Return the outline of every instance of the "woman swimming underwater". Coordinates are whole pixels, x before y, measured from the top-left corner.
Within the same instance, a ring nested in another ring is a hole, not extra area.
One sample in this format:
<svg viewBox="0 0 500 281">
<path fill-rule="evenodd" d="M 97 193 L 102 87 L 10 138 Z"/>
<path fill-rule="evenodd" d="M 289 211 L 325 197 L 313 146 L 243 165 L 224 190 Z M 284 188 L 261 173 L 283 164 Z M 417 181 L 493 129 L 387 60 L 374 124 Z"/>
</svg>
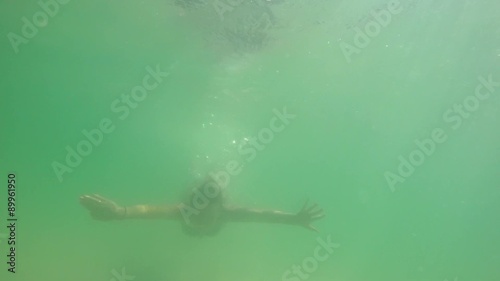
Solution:
<svg viewBox="0 0 500 281">
<path fill-rule="evenodd" d="M 222 189 L 213 179 L 207 177 L 203 183 L 194 189 L 186 202 L 177 204 L 156 206 L 148 205 L 121 206 L 114 202 L 97 194 L 80 196 L 80 202 L 89 212 L 93 219 L 104 221 L 131 219 L 163 219 L 180 221 L 184 231 L 188 234 L 201 236 L 206 235 L 214 235 L 218 233 L 224 224 L 231 222 L 250 222 L 275 223 L 301 226 L 311 230 L 318 231 L 310 223 L 324 216 L 323 210 L 316 204 L 308 206 L 307 201 L 300 211 L 294 214 L 275 210 L 254 209 L 227 205 Z"/>
</svg>

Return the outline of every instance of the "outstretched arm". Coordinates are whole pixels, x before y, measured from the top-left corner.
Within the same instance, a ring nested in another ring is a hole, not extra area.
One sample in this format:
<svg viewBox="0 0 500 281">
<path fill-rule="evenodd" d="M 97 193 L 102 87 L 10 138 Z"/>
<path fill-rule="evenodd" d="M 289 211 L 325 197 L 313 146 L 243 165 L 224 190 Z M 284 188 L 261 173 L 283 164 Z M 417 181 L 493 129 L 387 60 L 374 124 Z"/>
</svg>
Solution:
<svg viewBox="0 0 500 281">
<path fill-rule="evenodd" d="M 296 214 L 273 210 L 264 210 L 236 207 L 225 207 L 225 215 L 229 221 L 240 222 L 255 222 L 274 223 L 278 223 L 302 226 L 306 228 L 317 232 L 318 230 L 311 225 L 313 221 L 317 220 L 324 217 L 323 210 L 315 204 L 308 206 L 307 201 L 300 211 Z"/>
<path fill-rule="evenodd" d="M 105 221 L 110 220 L 133 219 L 180 219 L 181 217 L 179 209 L 177 205 L 164 205 L 160 206 L 144 205 L 137 205 L 124 207 L 120 206 L 116 203 L 97 194 L 91 195 L 84 195 L 80 197 L 80 203 L 89 211 L 91 216 L 95 219 Z"/>
</svg>

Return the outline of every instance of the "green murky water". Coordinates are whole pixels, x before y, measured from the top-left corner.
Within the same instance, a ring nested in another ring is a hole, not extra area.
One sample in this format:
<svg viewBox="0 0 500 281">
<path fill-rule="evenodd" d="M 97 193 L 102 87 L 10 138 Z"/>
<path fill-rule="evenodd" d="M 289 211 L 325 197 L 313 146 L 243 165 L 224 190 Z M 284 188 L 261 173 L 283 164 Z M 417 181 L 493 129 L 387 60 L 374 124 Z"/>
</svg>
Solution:
<svg viewBox="0 0 500 281">
<path fill-rule="evenodd" d="M 1 2 L 1 35 L 0 169 L 2 178 L 0 248 L 1 280 L 146 281 L 173 280 L 225 280 L 452 281 L 494 281 L 500 278 L 499 172 L 500 24 L 498 1 L 323 1 L 319 0 L 245 1 L 43 1 Z M 184 234 L 178 222 L 158 220 L 102 222 L 93 220 L 78 202 L 79 195 L 97 193 L 122 205 L 147 204 L 173 204 L 182 199 L 191 183 L 201 176 L 228 170 L 227 164 L 236 166 L 240 174 L 230 176 L 226 199 L 237 205 L 297 212 L 307 198 L 323 207 L 326 217 L 314 223 L 320 234 L 295 226 L 252 223 L 228 223 L 217 236 L 198 238 Z M 10 254 L 7 201 L 9 172 L 15 174 L 16 264 L 8 264 Z M 324 246 L 326 241 L 341 245 L 333 250 Z M 7 270 L 15 266 L 15 275 Z"/>
</svg>

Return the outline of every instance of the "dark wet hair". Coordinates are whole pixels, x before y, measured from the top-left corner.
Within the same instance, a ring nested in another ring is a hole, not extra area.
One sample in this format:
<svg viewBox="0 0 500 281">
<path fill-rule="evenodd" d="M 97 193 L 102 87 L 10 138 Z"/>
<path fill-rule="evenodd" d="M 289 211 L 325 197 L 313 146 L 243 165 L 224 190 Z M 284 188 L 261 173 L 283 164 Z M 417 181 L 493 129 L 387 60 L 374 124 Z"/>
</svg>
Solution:
<svg viewBox="0 0 500 281">
<path fill-rule="evenodd" d="M 201 219 L 201 220 L 205 219 L 204 214 L 206 212 L 218 212 L 222 211 L 225 196 L 224 195 L 223 188 L 211 177 L 207 176 L 203 180 L 199 181 L 195 187 L 191 191 L 185 204 L 199 212 L 198 214 L 193 214 L 192 220 Z M 223 222 L 221 221 L 222 217 L 216 217 L 212 223 L 205 224 L 203 223 L 199 224 L 187 221 L 183 221 L 182 228 L 184 233 L 193 236 L 212 236 L 218 233 L 222 226 Z"/>
<path fill-rule="evenodd" d="M 187 205 L 188 204 L 192 206 L 195 200 L 202 198 L 207 199 L 209 205 L 218 204 L 222 204 L 224 200 L 224 195 L 223 188 L 213 179 L 210 176 L 206 176 L 203 181 L 196 186 L 196 187 L 192 189 L 188 199 Z"/>
</svg>

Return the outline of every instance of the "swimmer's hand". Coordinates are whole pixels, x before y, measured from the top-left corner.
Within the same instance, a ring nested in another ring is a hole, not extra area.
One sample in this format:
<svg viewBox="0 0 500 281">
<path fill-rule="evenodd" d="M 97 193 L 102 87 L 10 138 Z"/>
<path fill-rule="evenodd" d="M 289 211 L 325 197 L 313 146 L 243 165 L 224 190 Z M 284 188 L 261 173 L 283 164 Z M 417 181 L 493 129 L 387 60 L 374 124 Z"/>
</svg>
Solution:
<svg viewBox="0 0 500 281">
<path fill-rule="evenodd" d="M 319 232 L 316 228 L 312 226 L 312 222 L 313 222 L 325 216 L 322 209 L 315 203 L 310 206 L 308 206 L 308 201 L 306 201 L 306 202 L 300 211 L 296 214 L 295 213 L 294 219 L 295 223 L 306 228 L 316 232 Z"/>
<path fill-rule="evenodd" d="M 92 218 L 98 220 L 106 221 L 111 220 L 115 220 L 119 219 L 124 218 L 126 213 L 126 209 L 120 206 L 116 203 L 97 194 L 90 195 L 86 195 L 80 196 L 79 200 L 83 207 L 89 211 Z"/>
</svg>

